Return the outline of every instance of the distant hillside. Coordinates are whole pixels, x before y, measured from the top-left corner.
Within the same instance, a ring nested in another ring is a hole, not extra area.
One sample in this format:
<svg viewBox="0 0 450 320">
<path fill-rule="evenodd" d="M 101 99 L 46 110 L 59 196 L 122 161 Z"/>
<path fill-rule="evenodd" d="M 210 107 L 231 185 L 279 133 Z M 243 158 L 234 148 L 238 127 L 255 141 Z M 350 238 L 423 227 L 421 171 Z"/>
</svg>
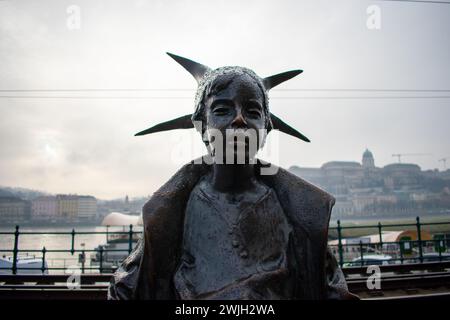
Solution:
<svg viewBox="0 0 450 320">
<path fill-rule="evenodd" d="M 29 189 L 23 188 L 16 188 L 6 187 L 0 186 L 0 197 L 17 197 L 26 200 L 32 200 L 40 196 L 49 195 L 49 193 L 44 192 L 36 190 Z"/>
</svg>

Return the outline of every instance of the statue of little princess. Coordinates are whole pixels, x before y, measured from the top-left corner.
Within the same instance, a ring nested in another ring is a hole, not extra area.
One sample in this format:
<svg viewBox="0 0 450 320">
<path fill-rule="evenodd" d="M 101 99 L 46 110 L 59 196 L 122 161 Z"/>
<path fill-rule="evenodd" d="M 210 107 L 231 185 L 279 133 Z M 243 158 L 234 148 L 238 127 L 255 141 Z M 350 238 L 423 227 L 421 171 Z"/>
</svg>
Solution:
<svg viewBox="0 0 450 320">
<path fill-rule="evenodd" d="M 269 112 L 268 90 L 301 73 L 301 70 L 293 70 L 262 79 L 251 70 L 241 67 L 224 67 L 213 70 L 203 65 L 182 57 L 168 54 L 192 74 L 198 83 L 194 113 L 155 126 L 136 134 L 141 135 L 168 130 L 195 127 L 201 134 L 208 151 L 207 155 L 184 166 L 150 198 L 143 208 L 144 237 L 115 273 L 109 287 L 108 299 L 349 299 L 358 298 L 348 291 L 344 276 L 327 244 L 329 218 L 335 201 L 331 195 L 283 169 L 257 159 L 255 155 L 264 144 L 267 135 L 271 130 L 276 129 L 308 142 L 306 137 Z"/>
</svg>

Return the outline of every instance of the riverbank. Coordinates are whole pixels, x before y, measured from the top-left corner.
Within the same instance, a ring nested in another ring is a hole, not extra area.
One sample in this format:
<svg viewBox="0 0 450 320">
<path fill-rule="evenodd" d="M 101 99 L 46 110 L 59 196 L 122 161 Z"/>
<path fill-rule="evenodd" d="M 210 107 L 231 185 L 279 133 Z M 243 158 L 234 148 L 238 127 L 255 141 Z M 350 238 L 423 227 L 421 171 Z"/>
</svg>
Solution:
<svg viewBox="0 0 450 320">
<path fill-rule="evenodd" d="M 93 220 L 91 221 L 26 221 L 12 222 L 8 221 L 4 222 L 5 221 L 0 221 L 1 227 L 8 227 L 15 228 L 15 226 L 26 227 L 48 227 L 52 228 L 63 227 L 74 227 L 72 228 L 81 227 L 93 227 L 100 226 L 102 220 Z"/>
<path fill-rule="evenodd" d="M 342 237 L 358 237 L 378 233 L 378 223 L 382 224 L 382 231 L 388 231 L 411 230 L 416 230 L 417 226 L 416 217 L 402 217 L 380 218 L 359 218 L 340 220 L 343 231 Z M 430 233 L 431 234 L 436 234 L 441 233 L 446 234 L 450 234 L 450 214 L 443 214 L 439 215 L 431 215 L 419 216 L 420 219 L 421 229 Z M 329 234 L 331 238 L 337 238 L 337 231 L 333 228 L 337 228 L 337 221 L 333 219 L 330 223 L 330 229 Z M 357 227 L 359 226 L 364 228 L 350 229 L 344 229 L 347 227 Z M 365 229 L 364 226 L 371 226 Z M 434 225 L 426 225 L 428 224 L 436 224 Z"/>
</svg>

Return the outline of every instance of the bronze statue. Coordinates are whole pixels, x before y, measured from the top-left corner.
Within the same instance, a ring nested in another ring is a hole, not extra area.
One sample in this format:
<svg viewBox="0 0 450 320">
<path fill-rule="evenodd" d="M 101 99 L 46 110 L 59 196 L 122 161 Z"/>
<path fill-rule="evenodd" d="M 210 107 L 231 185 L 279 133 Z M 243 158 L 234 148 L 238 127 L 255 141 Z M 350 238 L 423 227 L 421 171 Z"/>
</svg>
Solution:
<svg viewBox="0 0 450 320">
<path fill-rule="evenodd" d="M 214 70 L 185 58 L 168 54 L 191 73 L 198 82 L 195 113 L 154 126 L 137 134 L 141 135 L 169 130 L 195 127 L 201 133 L 208 150 L 207 155 L 184 166 L 152 196 L 143 209 L 144 236 L 135 249 L 115 273 L 110 285 L 108 299 L 349 299 L 357 297 L 348 292 L 344 276 L 327 244 L 329 218 L 335 201 L 331 195 L 282 169 L 256 159 L 256 151 L 264 145 L 267 134 L 274 128 L 308 142 L 308 138 L 269 112 L 268 91 L 277 85 L 301 73 L 301 70 L 294 70 L 262 79 L 249 69 L 241 67 L 223 67 Z M 251 137 L 256 143 L 256 147 L 251 147 Z M 263 171 L 269 167 L 277 170 Z"/>
</svg>

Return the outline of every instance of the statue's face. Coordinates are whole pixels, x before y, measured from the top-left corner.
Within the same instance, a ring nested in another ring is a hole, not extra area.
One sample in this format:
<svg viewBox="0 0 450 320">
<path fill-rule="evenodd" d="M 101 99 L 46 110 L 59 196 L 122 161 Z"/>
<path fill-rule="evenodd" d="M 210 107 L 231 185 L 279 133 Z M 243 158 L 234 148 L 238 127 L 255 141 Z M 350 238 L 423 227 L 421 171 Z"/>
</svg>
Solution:
<svg viewBox="0 0 450 320">
<path fill-rule="evenodd" d="M 266 123 L 265 114 L 263 109 L 264 101 L 264 96 L 261 89 L 249 75 L 242 75 L 235 78 L 223 88 L 218 90 L 206 99 L 205 103 L 206 123 L 206 131 L 208 135 L 208 139 L 215 150 L 216 157 L 221 153 L 216 152 L 222 147 L 223 152 L 221 154 L 223 160 L 232 153 L 233 159 L 240 152 L 245 152 L 246 164 L 249 158 L 253 158 L 265 137 L 264 131 Z M 216 136 L 219 131 L 223 138 L 218 144 L 220 139 L 212 138 Z M 230 136 L 230 134 L 235 134 L 237 138 Z"/>
</svg>

